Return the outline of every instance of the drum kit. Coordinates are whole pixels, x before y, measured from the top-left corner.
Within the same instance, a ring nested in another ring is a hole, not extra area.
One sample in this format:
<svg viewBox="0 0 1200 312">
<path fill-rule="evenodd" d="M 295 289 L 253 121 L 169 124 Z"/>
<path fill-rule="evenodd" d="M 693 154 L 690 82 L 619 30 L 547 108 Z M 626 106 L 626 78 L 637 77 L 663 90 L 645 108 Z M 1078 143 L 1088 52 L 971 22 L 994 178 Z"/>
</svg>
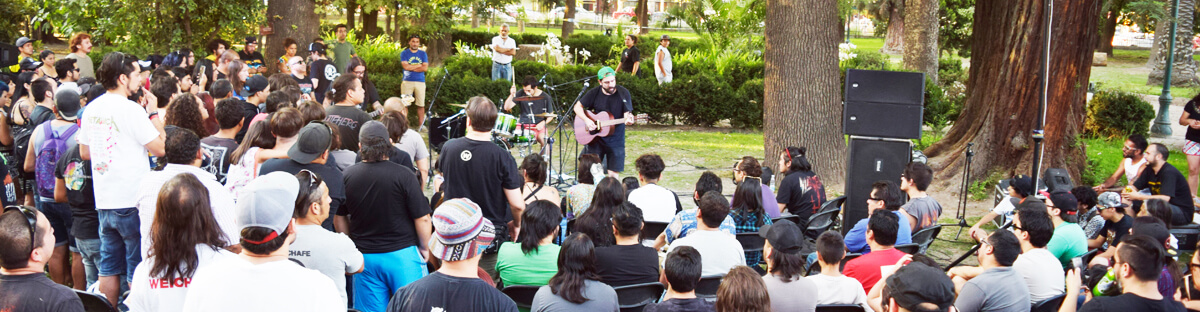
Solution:
<svg viewBox="0 0 1200 312">
<path fill-rule="evenodd" d="M 532 145 L 537 142 L 536 124 L 528 124 L 520 123 L 519 117 L 504 113 L 499 113 L 491 132 L 493 142 L 506 150 L 516 147 L 521 147 L 518 151 L 521 158 L 533 152 Z M 453 104 L 447 104 L 461 109 L 456 114 L 445 118 L 434 118 L 435 129 L 431 135 L 431 145 L 440 152 L 441 145 L 448 140 L 465 136 L 466 132 L 466 104 Z M 535 101 L 543 99 L 546 95 L 517 97 L 512 100 L 516 102 L 525 101 Z M 559 115 L 552 113 L 533 114 L 532 116 L 549 120 L 555 119 Z"/>
</svg>

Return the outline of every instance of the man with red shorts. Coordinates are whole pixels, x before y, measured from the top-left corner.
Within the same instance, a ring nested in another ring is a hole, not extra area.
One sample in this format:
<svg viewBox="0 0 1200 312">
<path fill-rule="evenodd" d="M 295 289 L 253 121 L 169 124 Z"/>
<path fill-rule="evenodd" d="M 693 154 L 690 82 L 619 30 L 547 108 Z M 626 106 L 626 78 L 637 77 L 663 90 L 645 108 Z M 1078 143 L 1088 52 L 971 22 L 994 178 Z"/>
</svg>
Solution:
<svg viewBox="0 0 1200 312">
<path fill-rule="evenodd" d="M 544 148 L 546 132 L 546 125 L 549 120 L 547 118 L 536 116 L 551 112 L 552 106 L 552 101 L 551 97 L 540 89 L 541 82 L 533 76 L 525 76 L 522 88 L 518 90 L 515 85 L 510 90 L 510 95 L 506 98 L 504 106 L 504 111 L 511 111 L 514 106 L 520 105 L 520 116 L 518 120 L 518 124 L 517 132 L 532 133 L 540 148 Z"/>
</svg>

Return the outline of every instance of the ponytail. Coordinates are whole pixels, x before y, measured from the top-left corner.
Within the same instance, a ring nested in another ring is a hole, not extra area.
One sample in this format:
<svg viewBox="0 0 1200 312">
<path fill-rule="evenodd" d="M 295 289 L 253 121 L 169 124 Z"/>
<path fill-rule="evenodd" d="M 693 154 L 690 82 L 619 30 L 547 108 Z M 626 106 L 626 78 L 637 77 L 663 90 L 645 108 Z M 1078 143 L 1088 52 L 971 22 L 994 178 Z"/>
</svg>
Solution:
<svg viewBox="0 0 1200 312">
<path fill-rule="evenodd" d="M 784 150 L 790 160 L 790 164 L 787 170 L 789 172 L 808 172 L 812 171 L 812 167 L 806 157 L 807 148 L 802 146 L 800 147 L 789 147 Z"/>
</svg>

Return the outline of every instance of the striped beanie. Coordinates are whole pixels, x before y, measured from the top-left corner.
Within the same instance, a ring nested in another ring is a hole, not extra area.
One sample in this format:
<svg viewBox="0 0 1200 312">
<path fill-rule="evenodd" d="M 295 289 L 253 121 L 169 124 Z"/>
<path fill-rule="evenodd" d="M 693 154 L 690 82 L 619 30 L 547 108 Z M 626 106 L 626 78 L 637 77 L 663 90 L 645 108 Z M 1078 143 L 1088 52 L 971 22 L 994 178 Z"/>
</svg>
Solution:
<svg viewBox="0 0 1200 312">
<path fill-rule="evenodd" d="M 472 258 L 482 253 L 492 242 L 495 237 L 495 230 L 492 223 L 484 218 L 477 204 L 466 198 L 457 198 L 446 201 L 436 209 L 432 217 L 432 221 L 435 232 L 429 243 L 431 252 L 434 256 L 444 261 L 459 261 Z"/>
</svg>

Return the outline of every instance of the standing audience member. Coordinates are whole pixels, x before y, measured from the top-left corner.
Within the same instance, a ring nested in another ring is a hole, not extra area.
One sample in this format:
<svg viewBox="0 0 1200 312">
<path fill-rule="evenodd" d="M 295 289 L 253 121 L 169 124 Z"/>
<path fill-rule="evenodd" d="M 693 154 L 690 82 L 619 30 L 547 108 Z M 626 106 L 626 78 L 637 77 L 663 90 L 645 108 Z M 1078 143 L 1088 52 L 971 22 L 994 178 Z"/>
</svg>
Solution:
<svg viewBox="0 0 1200 312">
<path fill-rule="evenodd" d="M 667 49 L 670 45 L 670 40 L 669 36 L 664 34 L 659 38 L 660 45 L 656 49 L 654 60 L 655 66 L 655 77 L 657 78 L 659 85 L 671 82 L 673 78 L 672 69 L 673 66 L 671 52 Z"/>
<path fill-rule="evenodd" d="M 332 52 L 330 56 L 334 64 L 339 72 L 345 69 L 352 58 L 357 56 L 357 55 L 354 45 L 346 40 L 348 33 L 348 27 L 344 24 L 338 24 L 335 28 L 335 35 L 337 40 L 329 44 L 329 48 Z"/>
<path fill-rule="evenodd" d="M 958 311 L 964 312 L 987 311 L 1000 311 L 1025 312 L 1031 310 L 1030 290 L 1026 285 L 1021 275 L 1011 267 L 1021 252 L 1020 242 L 1012 232 L 1000 230 L 981 241 L 982 245 L 977 252 L 982 273 L 968 281 L 962 276 L 952 275 L 958 295 L 954 305 Z"/>
<path fill-rule="evenodd" d="M 32 207 L 24 206 L 8 206 L 0 216 L 0 294 L 0 310 L 11 311 L 84 311 L 81 301 L 71 289 L 53 282 L 46 275 L 44 269 L 54 253 L 54 231 L 46 218 Z"/>
<path fill-rule="evenodd" d="M 718 230 L 720 224 L 729 214 L 728 201 L 721 195 L 714 193 L 707 193 L 701 199 L 697 212 L 697 216 L 702 222 L 697 223 L 697 231 L 693 232 L 686 237 L 674 241 L 670 246 L 669 251 L 684 246 L 695 248 L 703 257 L 703 276 L 709 276 L 722 275 L 728 272 L 734 266 L 745 264 L 745 255 L 741 245 L 734 236 Z"/>
<path fill-rule="evenodd" d="M 237 257 L 225 249 L 231 242 L 222 230 L 210 209 L 210 197 L 205 185 L 194 175 L 180 174 L 170 178 L 154 196 L 157 204 L 146 209 L 154 209 L 151 229 L 146 235 L 150 240 L 160 242 L 151 247 L 146 258 L 135 271 L 128 298 L 124 301 L 131 311 L 181 311 L 192 279 L 197 270 L 219 261 Z"/>
<path fill-rule="evenodd" d="M 537 286 L 546 285 L 557 272 L 556 259 L 560 259 L 560 246 L 553 243 L 554 239 L 558 236 L 558 226 L 562 218 L 559 208 L 551 202 L 543 200 L 539 200 L 528 204 L 521 217 L 522 226 L 515 242 L 503 242 L 497 256 L 496 270 L 505 286 L 522 285 L 532 285 Z"/>
<path fill-rule="evenodd" d="M 250 74 L 259 74 L 264 73 L 268 70 L 265 66 L 265 59 L 258 49 L 257 36 L 246 36 L 244 44 L 244 49 L 238 52 L 240 58 L 245 64 L 248 67 Z"/>
<path fill-rule="evenodd" d="M 66 59 L 73 59 L 77 60 L 80 78 L 97 78 L 92 60 L 88 55 L 92 50 L 93 47 L 90 34 L 86 33 L 77 33 L 72 35 L 69 41 L 69 46 L 70 53 L 63 58 Z"/>
<path fill-rule="evenodd" d="M 673 219 L 668 223 L 664 230 L 655 240 L 653 247 L 657 250 L 668 244 L 672 243 L 677 239 L 682 238 L 697 230 L 697 224 L 700 222 L 697 214 L 698 208 L 677 213 Z M 722 191 L 721 179 L 710 171 L 705 171 L 697 181 L 693 195 L 694 203 L 698 206 L 703 195 L 714 191 L 718 196 Z M 731 235 L 736 235 L 736 227 L 732 217 L 727 217 L 719 227 L 720 230 Z"/>
<path fill-rule="evenodd" d="M 345 75 L 337 78 L 333 83 L 332 97 L 331 102 L 335 104 L 326 109 L 327 116 L 325 120 L 337 126 L 340 136 L 341 148 L 355 152 L 358 152 L 358 135 L 362 124 L 372 119 L 369 115 L 357 107 L 363 102 L 365 94 L 360 80 L 355 75 Z"/>
<path fill-rule="evenodd" d="M 524 177 L 525 182 L 521 189 L 523 198 L 526 204 L 540 200 L 546 200 L 552 203 L 558 203 L 562 201 L 556 188 L 550 187 L 545 186 L 548 173 L 547 163 L 543 160 L 542 154 L 532 154 L 525 157 L 519 169 Z"/>
<path fill-rule="evenodd" d="M 786 212 L 800 217 L 801 222 L 797 224 L 800 228 L 807 228 L 808 220 L 811 215 L 815 213 L 826 200 L 825 190 L 820 178 L 812 171 L 812 167 L 805 155 L 808 150 L 804 147 L 787 147 L 780 156 L 779 168 L 787 168 L 781 173 L 785 175 L 778 188 L 777 200 L 781 212 Z"/>
<path fill-rule="evenodd" d="M 908 215 L 908 220 L 912 232 L 915 233 L 927 227 L 934 225 L 942 212 L 942 208 L 940 204 L 926 193 L 927 188 L 932 183 L 933 170 L 924 163 L 912 162 L 905 168 L 904 172 L 901 176 L 901 189 L 907 193 L 909 201 L 900 209 Z"/>
<path fill-rule="evenodd" d="M 417 111 L 417 117 L 418 125 L 424 127 L 425 109 L 425 92 L 426 72 L 429 66 L 428 56 L 425 51 L 420 50 L 421 43 L 421 39 L 418 35 L 414 34 L 409 37 L 407 43 L 409 48 L 402 51 L 400 55 L 401 63 L 403 71 L 403 79 L 401 83 L 401 94 L 412 94 Z"/>
<path fill-rule="evenodd" d="M 803 242 L 803 231 L 789 220 L 782 220 L 778 223 L 764 226 L 759 233 L 766 241 L 763 248 L 763 253 L 766 257 L 767 269 L 769 273 L 761 277 L 765 290 L 761 292 L 770 294 L 770 309 L 777 311 L 813 311 L 817 303 L 817 296 L 799 296 L 795 294 L 812 294 L 819 293 L 819 289 L 814 281 L 804 277 L 806 265 L 801 254 Z M 718 310 L 722 306 L 719 289 L 718 294 Z M 743 267 L 735 267 L 730 273 L 744 269 Z M 725 287 L 723 279 L 721 289 Z M 725 280 L 731 278 L 726 275 Z"/>
<path fill-rule="evenodd" d="M 230 154 L 231 164 L 227 172 L 224 184 L 237 199 L 241 188 L 259 175 L 261 165 L 256 158 L 259 153 L 272 148 L 276 145 L 276 138 L 271 134 L 268 123 L 261 122 L 250 125 L 246 136 Z M 238 101 L 232 99 L 226 101 Z M 223 105 L 218 102 L 218 106 Z M 227 104 L 232 106 L 237 104 Z"/>
<path fill-rule="evenodd" d="M 904 195 L 895 184 L 887 180 L 880 180 L 873 184 L 870 196 L 867 200 L 869 214 L 877 210 L 885 209 L 894 213 L 903 221 L 907 219 L 907 215 L 899 210 L 904 203 Z M 845 243 L 849 252 L 864 254 L 869 254 L 872 250 L 867 242 L 866 235 L 869 220 L 865 218 L 859 220 L 845 236 Z M 912 233 L 908 222 L 899 222 L 896 244 L 907 244 L 912 243 Z M 810 262 L 814 260 L 810 255 Z"/>
<path fill-rule="evenodd" d="M 1105 296 L 1092 298 L 1080 308 L 1080 312 L 1104 311 L 1124 312 L 1131 311 L 1185 311 L 1183 304 L 1170 298 L 1163 296 L 1158 289 L 1158 281 L 1168 254 L 1162 249 L 1162 243 L 1144 235 L 1132 235 L 1116 247 L 1114 272 L 1117 282 L 1121 285 L 1122 295 L 1110 297 Z"/>
<path fill-rule="evenodd" d="M 748 177 L 754 178 L 762 184 L 761 193 L 761 202 L 766 211 L 767 215 L 771 218 L 778 218 L 782 212 L 777 209 L 778 205 L 775 194 L 772 192 L 771 187 L 767 181 L 762 181 L 761 177 L 763 173 L 762 167 L 757 159 L 751 156 L 744 156 L 734 167 L 734 173 L 733 171 L 735 185 L 742 183 L 743 180 Z M 736 193 L 734 200 L 736 202 Z"/>
<path fill-rule="evenodd" d="M 418 180 L 418 185 L 421 185 L 419 173 L 414 165 L 412 161 L 412 156 L 395 145 L 396 141 L 392 139 L 393 132 L 391 128 L 388 124 L 380 122 L 386 131 L 387 137 L 385 138 L 389 144 L 389 148 L 385 151 L 388 161 L 398 164 L 414 173 L 414 175 Z M 353 162 L 345 164 L 346 167 L 362 161 L 361 155 L 348 152 L 352 156 Z M 341 161 L 342 158 L 337 156 L 339 168 L 343 165 Z M 368 124 L 371 120 L 367 120 Z"/>
<path fill-rule="evenodd" d="M 338 291 L 331 280 L 317 271 L 305 268 L 288 259 L 289 245 L 297 239 L 293 217 L 295 201 L 299 191 L 299 183 L 294 176 L 283 173 L 268 173 L 253 180 L 240 195 L 237 201 L 238 222 L 241 229 L 240 243 L 243 251 L 237 256 L 218 261 L 196 270 L 184 303 L 184 311 L 230 311 L 235 310 L 258 311 L 336 311 L 345 309 L 345 305 L 339 301 Z"/>
<path fill-rule="evenodd" d="M 321 224 L 330 217 L 330 205 L 332 201 L 327 184 L 316 174 L 305 169 L 295 175 L 299 183 L 299 191 L 293 216 L 296 223 L 297 240 L 289 246 L 289 260 L 297 262 L 306 268 L 317 270 L 332 280 L 339 291 L 341 302 L 348 302 L 346 282 L 348 275 L 362 273 L 364 269 L 364 256 L 356 247 L 353 241 L 343 233 L 335 233 L 322 228 Z"/>
<path fill-rule="evenodd" d="M 218 181 L 224 183 L 232 161 L 231 156 L 232 152 L 238 148 L 238 144 L 235 139 L 237 134 L 244 126 L 241 108 L 231 103 L 226 103 L 226 105 L 217 105 L 215 114 L 220 126 L 220 131 L 210 136 L 201 139 L 201 146 L 207 154 L 211 156 L 211 161 L 205 166 L 205 170 L 217 177 Z"/>
<path fill-rule="evenodd" d="M 493 81 L 503 79 L 513 82 L 513 72 L 512 61 L 517 49 L 517 45 L 514 39 L 509 36 L 509 26 L 505 24 L 500 26 L 499 35 L 492 38 L 490 47 L 493 51 L 491 56 L 493 63 L 491 73 L 491 77 Z"/>
<path fill-rule="evenodd" d="M 1075 196 L 1068 192 L 1058 191 L 1051 194 L 1046 202 L 1047 211 L 1053 226 L 1052 236 L 1045 246 L 1050 253 L 1059 260 L 1064 269 L 1068 269 L 1072 259 L 1081 256 L 1087 252 L 1088 245 L 1084 230 L 1076 223 L 1080 206 Z"/>
<path fill-rule="evenodd" d="M 1127 137 L 1122 148 L 1122 162 L 1110 177 L 1098 185 L 1092 188 L 1096 192 L 1106 191 L 1115 186 L 1118 180 L 1124 175 L 1126 185 L 1132 185 L 1135 180 L 1139 177 L 1144 168 L 1146 168 L 1147 160 L 1143 155 L 1148 147 L 1148 143 L 1145 137 L 1139 134 L 1134 134 Z M 1195 174 L 1190 174 L 1189 183 L 1195 190 Z M 1200 157 L 1193 157 L 1189 153 L 1188 158 L 1189 162 L 1194 158 L 1197 160 L 1197 164 L 1200 164 Z M 1189 165 L 1189 172 L 1194 167 Z"/>
<path fill-rule="evenodd" d="M 590 207 L 581 215 L 576 216 L 575 227 L 570 231 L 585 233 L 590 237 L 596 246 L 604 247 L 613 245 L 616 237 L 611 233 L 612 222 L 611 218 L 615 210 L 626 202 L 624 196 L 625 192 L 623 186 L 615 178 L 605 177 L 598 183 Z"/>
<path fill-rule="evenodd" d="M 748 178 L 739 183 L 734 195 L 733 201 L 729 215 L 734 219 L 737 234 L 759 232 L 761 228 L 772 224 L 772 221 L 764 210 L 760 197 L 762 185 L 758 178 Z M 763 253 L 760 251 L 746 251 L 746 266 L 757 266 L 762 260 Z"/>
<path fill-rule="evenodd" d="M 516 304 L 493 286 L 479 278 L 479 264 L 482 252 L 494 241 L 496 233 L 490 220 L 485 218 L 480 208 L 469 199 L 461 198 L 448 199 L 434 211 L 432 221 L 436 231 L 430 241 L 430 250 L 433 256 L 441 260 L 443 264 L 437 271 L 398 290 L 390 300 L 387 311 L 392 312 L 464 311 L 501 311 L 514 312 L 518 311 Z"/>
<path fill-rule="evenodd" d="M 645 306 L 644 311 L 649 312 L 708 312 L 715 311 L 714 304 L 696 296 L 695 289 L 702 275 L 702 257 L 699 251 L 689 246 L 681 246 L 668 253 L 665 259 L 660 280 L 665 282 L 667 289 L 662 301 Z"/>
<path fill-rule="evenodd" d="M 669 222 L 673 215 L 682 211 L 682 206 L 675 193 L 667 188 L 657 185 L 665 168 L 665 164 L 660 156 L 656 154 L 645 154 L 638 157 L 635 163 L 638 170 L 638 180 L 642 186 L 629 192 L 628 200 L 642 210 L 647 221 L 660 222 Z"/>
<path fill-rule="evenodd" d="M 654 282 L 658 280 L 659 275 L 658 256 L 657 252 L 652 248 L 642 245 L 638 238 L 643 226 L 642 211 L 628 202 L 615 209 L 612 215 L 612 230 L 616 240 L 615 245 L 596 248 L 596 272 L 601 282 L 614 287 Z"/>
<path fill-rule="evenodd" d="M 389 131 L 389 135 L 393 141 L 395 146 L 410 156 L 412 161 L 416 167 L 419 181 L 422 187 L 425 188 L 430 176 L 430 155 L 429 150 L 420 134 L 409 127 L 407 118 L 399 112 L 389 112 L 384 114 L 380 121 L 384 123 L 387 127 Z"/>
<path fill-rule="evenodd" d="M 1183 175 L 1172 165 L 1167 162 L 1169 151 L 1166 146 L 1159 143 L 1153 143 L 1146 151 L 1147 167 L 1131 185 L 1142 192 L 1132 192 L 1126 191 L 1121 194 L 1122 199 L 1135 201 L 1134 206 L 1138 209 L 1139 202 L 1154 198 L 1167 201 L 1172 211 L 1171 225 L 1182 225 L 1192 223 L 1194 209 L 1193 204 L 1193 197 L 1196 189 L 1194 185 L 1188 186 Z M 1200 155 L 1196 159 L 1200 162 Z M 1193 157 L 1188 157 L 1190 162 Z"/>
<path fill-rule="evenodd" d="M 835 231 L 828 231 L 821 234 L 816 241 L 816 253 L 820 268 L 820 274 L 806 277 L 815 284 L 818 289 L 816 303 L 820 305 L 843 304 L 854 304 L 861 305 L 865 311 L 872 311 L 867 301 L 866 295 L 860 282 L 856 279 L 845 276 L 841 273 L 840 264 L 846 253 L 846 247 L 843 243 L 841 235 Z"/>
<path fill-rule="evenodd" d="M 566 194 L 566 204 L 567 218 L 573 219 L 583 214 L 591 205 L 596 187 L 597 177 L 592 174 L 592 167 L 601 163 L 600 158 L 594 154 L 583 154 L 579 156 L 578 171 L 577 184 L 567 189 Z M 602 164 L 599 172 L 603 172 Z M 603 179 L 603 176 L 598 177 Z"/>
<path fill-rule="evenodd" d="M 76 64 L 77 60 L 73 59 L 63 58 L 56 61 L 53 65 L 60 84 L 58 89 L 69 89 L 74 91 L 78 94 L 80 91 L 77 81 L 80 79 L 79 74 L 79 69 Z"/>
<path fill-rule="evenodd" d="M 764 284 L 764 279 L 757 274 L 753 269 L 745 266 L 736 266 L 723 278 L 717 292 L 717 300 L 715 304 L 715 311 L 724 312 L 746 311 L 751 312 L 768 312 L 773 310 L 782 311 L 815 311 L 815 304 L 810 304 L 808 308 L 796 307 L 789 309 L 780 309 L 775 307 L 775 303 L 771 301 L 767 288 Z"/>
<path fill-rule="evenodd" d="M 865 293 L 869 293 L 881 277 L 880 267 L 891 265 L 895 264 L 905 253 L 894 248 L 898 230 L 901 219 L 889 211 L 883 210 L 875 210 L 868 219 L 867 241 L 871 248 L 872 253 L 861 256 L 847 262 L 844 271 L 845 275 L 856 279 L 863 285 Z"/>
<path fill-rule="evenodd" d="M 75 123 L 78 117 L 79 97 L 73 90 L 63 90 L 56 93 L 54 110 L 56 114 L 55 118 L 37 125 L 30 134 L 29 145 L 23 166 L 26 172 L 35 173 L 36 206 L 47 218 L 55 229 L 55 252 L 49 263 L 50 278 L 57 283 L 66 285 L 72 281 L 72 259 L 81 260 L 78 252 L 69 252 L 75 249 L 74 239 L 72 235 L 72 213 L 69 205 L 55 202 L 54 197 L 55 183 L 54 168 L 59 158 L 76 145 L 75 134 L 79 127 Z M 76 284 L 84 282 L 81 280 L 73 280 Z"/>
<path fill-rule="evenodd" d="M 266 78 L 259 75 L 255 75 L 248 78 L 243 89 L 237 91 L 246 93 L 244 100 L 238 102 L 238 106 L 242 108 L 243 125 L 249 125 L 258 120 L 257 116 L 264 111 L 265 105 L 272 90 L 269 87 L 269 83 Z M 241 139 L 245 135 L 245 131 L 239 131 L 237 139 Z"/>
<path fill-rule="evenodd" d="M 277 158 L 268 160 L 262 163 L 259 171 L 264 175 L 271 172 L 282 171 L 293 175 L 306 169 L 322 177 L 327 184 L 332 200 L 330 207 L 330 214 L 335 216 L 346 215 L 337 213 L 347 200 L 347 194 L 342 172 L 329 163 L 329 150 L 333 140 L 333 135 L 328 125 L 320 122 L 309 122 L 298 132 L 295 144 L 290 147 L 287 152 L 287 158 Z M 328 219 L 321 224 L 325 229 L 333 231 L 334 227 L 332 220 Z M 347 228 L 337 228 L 338 233 L 349 233 Z"/>
<path fill-rule="evenodd" d="M 330 83 L 340 76 L 339 68 L 327 58 L 325 44 L 315 42 L 308 45 L 308 50 L 312 59 L 308 69 L 308 80 L 312 87 L 312 92 L 316 101 L 319 103 L 326 104 L 326 92 L 330 90 Z M 297 65 L 301 65 L 304 63 L 299 61 Z M 305 85 L 301 82 L 301 89 Z M 295 74 L 295 68 L 292 73 Z"/>
<path fill-rule="evenodd" d="M 75 145 L 59 158 L 55 168 L 56 180 L 55 201 L 61 203 L 69 203 L 72 216 L 71 233 L 84 268 L 84 280 L 73 279 L 75 289 L 83 290 L 96 283 L 100 258 L 100 247 L 98 214 L 95 207 L 95 197 L 92 190 L 90 161 L 83 160 L 79 152 L 79 146 Z"/>
<path fill-rule="evenodd" d="M 564 240 L 561 250 L 557 257 L 557 272 L 549 281 L 548 285 L 540 287 L 533 299 L 531 310 L 548 312 L 557 311 L 617 311 L 619 307 L 616 293 L 612 287 L 600 281 L 597 272 L 597 260 L 594 250 L 594 246 L 586 234 L 576 233 Z M 537 209 L 535 205 L 531 205 L 526 213 L 533 209 Z"/>
<path fill-rule="evenodd" d="M 627 34 L 624 39 L 625 48 L 622 52 L 617 67 L 619 71 L 629 73 L 632 75 L 636 76 L 641 62 L 640 51 L 636 46 L 638 39 L 635 34 Z"/>
</svg>

